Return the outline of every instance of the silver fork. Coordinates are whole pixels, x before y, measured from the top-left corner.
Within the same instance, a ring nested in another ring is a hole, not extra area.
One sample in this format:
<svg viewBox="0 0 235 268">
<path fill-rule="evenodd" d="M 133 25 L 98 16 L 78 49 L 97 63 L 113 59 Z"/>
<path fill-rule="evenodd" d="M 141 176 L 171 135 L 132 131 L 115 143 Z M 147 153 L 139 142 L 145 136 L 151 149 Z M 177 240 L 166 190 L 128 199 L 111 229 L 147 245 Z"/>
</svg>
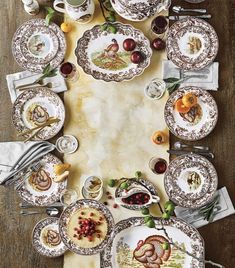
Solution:
<svg viewBox="0 0 235 268">
<path fill-rule="evenodd" d="M 23 185 L 28 177 L 34 172 L 40 171 L 39 170 L 43 165 L 40 161 L 38 162 L 33 164 L 29 167 L 29 171 L 24 175 L 22 179 L 21 179 L 17 182 L 15 184 L 14 188 L 15 190 L 19 190 Z"/>
</svg>

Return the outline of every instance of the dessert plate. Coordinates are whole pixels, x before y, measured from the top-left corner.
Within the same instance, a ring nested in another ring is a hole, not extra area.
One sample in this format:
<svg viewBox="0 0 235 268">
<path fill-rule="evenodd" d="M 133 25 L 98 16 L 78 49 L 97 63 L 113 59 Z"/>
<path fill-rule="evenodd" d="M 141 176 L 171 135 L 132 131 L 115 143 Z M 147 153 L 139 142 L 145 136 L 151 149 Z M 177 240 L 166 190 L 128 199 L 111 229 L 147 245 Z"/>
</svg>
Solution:
<svg viewBox="0 0 235 268">
<path fill-rule="evenodd" d="M 213 165 L 204 157 L 193 153 L 180 156 L 174 159 L 169 165 L 164 177 L 164 184 L 166 192 L 170 199 L 178 205 L 182 207 L 194 208 L 198 208 L 210 202 L 214 195 L 217 189 L 218 184 L 218 180 L 217 173 Z"/>
<path fill-rule="evenodd" d="M 170 60 L 181 69 L 190 70 L 198 70 L 203 68 L 210 64 L 215 58 L 217 54 L 219 45 L 218 37 L 214 29 L 210 24 L 203 20 L 193 17 L 187 17 L 189 18 L 182 19 L 174 23 L 170 28 L 167 35 L 166 50 L 167 48 L 167 55 Z"/>
<path fill-rule="evenodd" d="M 144 194 L 145 194 L 150 197 L 139 204 L 129 204 L 122 202 L 118 202 L 119 204 L 128 209 L 135 210 L 139 210 L 144 207 L 148 207 L 152 204 L 151 200 L 155 203 L 159 202 L 160 198 L 159 198 L 157 190 L 155 186 L 149 181 L 141 178 L 137 179 L 135 178 L 131 178 L 133 179 L 128 179 L 128 188 L 125 190 L 120 187 L 121 183 L 116 189 L 115 194 L 115 200 L 119 200 L 129 193 L 127 192 L 133 192 L 133 195 L 130 196 L 132 196 L 137 192 L 139 193 L 138 194 L 142 192 L 144 198 Z M 141 195 L 139 199 L 142 199 Z"/>
<path fill-rule="evenodd" d="M 83 68 L 84 72 L 92 76 L 96 79 L 100 79 L 106 81 L 106 82 L 113 81 L 119 82 L 125 80 L 130 80 L 136 76 L 140 75 L 149 66 L 152 53 L 149 40 L 144 35 L 141 31 L 134 28 L 132 26 L 119 23 L 115 23 L 115 27 L 117 28 L 117 33 L 113 34 L 102 30 L 100 25 L 96 25 L 91 29 L 85 32 L 82 37 L 78 41 L 75 52 L 78 64 Z M 131 52 L 123 50 L 123 41 L 131 37 L 136 43 L 135 51 L 139 51 L 143 55 L 143 59 L 138 65 L 131 62 Z"/>
<path fill-rule="evenodd" d="M 38 134 L 32 139 L 37 140 L 46 140 L 51 138 L 55 136 L 60 130 L 63 126 L 65 118 L 65 111 L 63 103 L 59 96 L 55 93 L 50 90 L 40 87 L 35 88 L 26 90 L 21 94 L 18 97 L 14 103 L 12 116 L 13 124 L 18 132 L 20 133 L 26 130 L 42 125 L 47 122 L 48 119 L 53 118 L 58 118 L 60 121 L 47 126 L 38 132 Z"/>
<path fill-rule="evenodd" d="M 22 37 L 20 47 L 22 53 L 27 60 L 32 62 L 44 64 L 49 63 L 56 55 L 58 51 L 59 47 L 59 42 L 57 37 L 53 31 L 49 28 L 43 27 L 31 27 Z"/>
<path fill-rule="evenodd" d="M 64 35 L 59 26 L 52 22 L 48 27 L 46 24 L 44 19 L 31 19 L 20 26 L 15 33 L 12 40 L 12 53 L 17 63 L 24 69 L 34 72 L 38 73 L 42 72 L 46 65 L 50 62 L 51 68 L 56 68 L 63 61 L 66 50 L 66 41 Z"/>
<path fill-rule="evenodd" d="M 150 228 L 145 225 L 144 218 L 138 217 L 134 217 L 118 222 L 115 227 L 114 232 L 114 239 L 105 249 L 101 254 L 101 268 L 134 268 L 152 267 L 157 268 L 176 267 L 187 268 L 191 267 L 204 268 L 204 263 L 188 255 L 184 252 L 169 244 L 171 239 L 177 246 L 191 253 L 198 258 L 204 260 L 204 242 L 198 231 L 193 227 L 181 220 L 173 217 L 169 220 L 164 220 L 161 218 L 154 218 L 156 228 Z M 168 248 L 164 250 L 163 246 L 164 242 L 168 244 Z M 162 228 L 163 226 L 165 228 L 166 234 Z"/>
<path fill-rule="evenodd" d="M 91 255 L 99 253 L 104 250 L 107 246 L 111 239 L 114 226 L 114 221 L 113 217 L 111 213 L 103 204 L 93 200 L 89 199 L 86 199 L 77 201 L 66 208 L 61 215 L 59 223 L 59 228 L 61 237 L 65 245 L 72 251 L 77 254 L 84 255 Z M 90 226 L 89 230 L 86 231 L 86 228 Z"/>
<path fill-rule="evenodd" d="M 207 91 L 197 87 L 184 87 L 177 90 L 171 94 L 166 104 L 164 113 L 165 121 L 169 129 L 173 134 L 181 139 L 186 140 L 198 140 L 203 138 L 207 136 L 214 128 L 217 122 L 218 116 L 218 110 L 217 105 L 214 99 Z M 187 93 L 191 93 L 197 96 L 198 101 L 197 105 L 189 110 L 189 112 L 183 114 L 176 111 L 175 106 L 176 101 L 181 98 Z"/>
<path fill-rule="evenodd" d="M 63 163 L 56 157 L 52 154 L 46 154 L 41 160 L 40 158 L 40 163 L 42 163 L 42 168 L 40 168 L 38 172 L 33 172 L 25 181 L 24 185 L 19 189 L 17 191 L 20 197 L 26 202 L 36 206 L 48 206 L 54 203 L 60 199 L 61 194 L 67 186 L 67 180 L 60 182 L 54 182 L 55 175 L 53 167 L 57 164 Z"/>
<path fill-rule="evenodd" d="M 59 220 L 60 219 L 56 218 L 49 217 L 42 220 L 36 224 L 33 230 L 32 235 L 32 242 L 33 246 L 38 253 L 47 257 L 57 257 L 62 255 L 65 253 L 67 249 L 62 241 L 59 233 L 59 229 L 58 224 Z"/>
</svg>

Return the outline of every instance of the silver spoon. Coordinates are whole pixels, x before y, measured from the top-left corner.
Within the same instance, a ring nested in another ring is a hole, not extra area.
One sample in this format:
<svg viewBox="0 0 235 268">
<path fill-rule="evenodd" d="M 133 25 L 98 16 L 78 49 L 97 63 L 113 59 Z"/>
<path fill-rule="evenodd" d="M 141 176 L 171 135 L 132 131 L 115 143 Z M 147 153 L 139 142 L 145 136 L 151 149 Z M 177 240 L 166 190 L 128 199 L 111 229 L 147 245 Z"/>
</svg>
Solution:
<svg viewBox="0 0 235 268">
<path fill-rule="evenodd" d="M 53 207 L 48 207 L 50 208 L 46 208 L 46 214 L 49 216 L 57 216 L 60 212 L 57 208 Z M 43 212 L 35 211 L 29 211 L 21 210 L 20 213 L 21 215 L 25 216 L 39 214 L 43 214 Z"/>
<path fill-rule="evenodd" d="M 205 9 L 186 9 L 180 6 L 173 6 L 172 10 L 176 13 L 185 12 L 193 12 L 202 13 L 204 14 L 208 11 Z"/>
<path fill-rule="evenodd" d="M 185 148 L 192 148 L 205 151 L 209 151 L 210 150 L 209 147 L 205 146 L 200 146 L 192 145 L 192 146 L 181 143 L 183 142 L 178 141 L 174 143 L 174 148 L 178 150 Z"/>
<path fill-rule="evenodd" d="M 31 208 L 35 208 L 35 205 L 30 204 L 25 202 L 21 202 L 20 204 L 19 202 L 19 207 L 23 209 Z M 46 208 L 59 207 L 63 207 L 63 203 L 62 205 L 60 202 L 56 202 L 54 203 L 50 206 L 45 206 Z"/>
</svg>

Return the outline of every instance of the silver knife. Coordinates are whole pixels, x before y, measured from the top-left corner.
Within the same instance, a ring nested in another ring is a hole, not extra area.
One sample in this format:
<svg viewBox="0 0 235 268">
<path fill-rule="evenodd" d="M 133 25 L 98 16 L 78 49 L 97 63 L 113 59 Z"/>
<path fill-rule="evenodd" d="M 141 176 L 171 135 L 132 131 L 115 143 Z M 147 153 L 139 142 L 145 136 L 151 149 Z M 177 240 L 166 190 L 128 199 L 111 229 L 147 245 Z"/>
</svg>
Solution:
<svg viewBox="0 0 235 268">
<path fill-rule="evenodd" d="M 214 154 L 211 152 L 203 152 L 193 151 L 189 151 L 179 150 L 171 149 L 166 151 L 169 152 L 167 153 L 174 155 L 181 155 L 186 154 L 193 153 L 208 157 L 213 159 L 214 158 Z"/>
<path fill-rule="evenodd" d="M 190 16 L 178 16 L 176 15 L 167 17 L 170 19 L 168 20 L 177 20 L 184 19 L 190 17 L 194 17 L 204 19 L 209 19 L 213 16 L 210 14 L 206 14 L 204 15 Z"/>
</svg>

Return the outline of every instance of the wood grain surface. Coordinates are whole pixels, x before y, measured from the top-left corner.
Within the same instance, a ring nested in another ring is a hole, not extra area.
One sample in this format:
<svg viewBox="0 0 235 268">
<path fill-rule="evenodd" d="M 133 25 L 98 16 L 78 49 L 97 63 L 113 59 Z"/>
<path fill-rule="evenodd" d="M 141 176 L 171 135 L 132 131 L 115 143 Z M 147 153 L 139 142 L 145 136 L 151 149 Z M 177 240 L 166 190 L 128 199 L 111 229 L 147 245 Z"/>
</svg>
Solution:
<svg viewBox="0 0 235 268">
<path fill-rule="evenodd" d="M 235 67 L 235 0 L 207 0 L 203 3 L 195 5 L 187 3 L 182 0 L 173 0 L 173 4 L 179 4 L 185 7 L 206 7 L 213 16 L 209 21 L 215 28 L 218 34 L 220 41 L 220 49 L 217 59 L 220 63 L 220 87 L 218 92 L 213 92 L 219 108 L 219 120 L 215 129 L 208 137 L 197 143 L 198 144 L 209 145 L 212 149 L 216 156 L 213 162 L 218 172 L 219 178 L 219 187 L 226 186 L 234 203 L 235 200 L 235 131 L 235 95 L 234 91 Z M 0 268 L 63 268 L 63 257 L 53 259 L 45 258 L 37 254 L 32 247 L 31 242 L 31 234 L 34 224 L 47 215 L 43 215 L 24 217 L 19 215 L 19 204 L 20 200 L 14 191 L 0 187 Z M 21 69 L 15 62 L 12 56 L 11 49 L 11 40 L 14 33 L 21 24 L 31 18 L 24 10 L 20 0 L 7 0 L 1 1 L 0 16 L 1 33 L 0 38 L 0 141 L 11 141 L 17 139 L 16 134 L 11 121 L 11 108 L 12 106 L 8 92 L 5 78 L 6 74 L 21 71 Z M 205 241 L 206 249 L 206 258 L 221 263 L 227 268 L 233 268 L 235 265 L 235 216 L 232 216 L 198 229 Z M 40 1 L 44 5 L 50 5 L 52 1 Z M 43 9 L 37 17 L 44 17 Z M 59 16 L 56 20 L 60 21 L 63 18 Z M 171 142 L 176 140 L 173 136 Z"/>
</svg>

